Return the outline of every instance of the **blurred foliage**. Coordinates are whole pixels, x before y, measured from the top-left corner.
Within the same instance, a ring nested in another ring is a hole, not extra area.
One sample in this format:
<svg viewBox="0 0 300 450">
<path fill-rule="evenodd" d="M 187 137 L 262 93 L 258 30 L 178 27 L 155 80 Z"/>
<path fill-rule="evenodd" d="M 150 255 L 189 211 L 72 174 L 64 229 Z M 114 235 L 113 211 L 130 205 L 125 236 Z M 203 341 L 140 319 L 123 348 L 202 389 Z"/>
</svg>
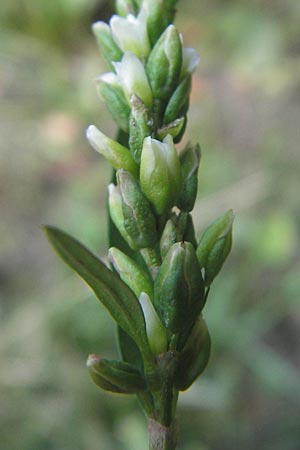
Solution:
<svg viewBox="0 0 300 450">
<path fill-rule="evenodd" d="M 0 313 L 0 422 L 1 448 L 12 450 L 82 449 L 139 450 L 146 447 L 146 424 L 133 399 L 99 393 L 90 380 L 85 368 L 86 354 L 94 352 L 114 358 L 115 337 L 112 322 L 85 285 L 56 258 L 39 229 L 40 223 L 52 223 L 66 229 L 104 256 L 107 248 L 105 201 L 109 172 L 107 164 L 87 146 L 84 134 L 88 123 L 94 123 L 111 136 L 115 131 L 108 113 L 96 96 L 93 81 L 96 75 L 106 70 L 90 31 L 91 21 L 110 17 L 113 4 L 98 0 L 10 0 L 1 4 L 0 23 L 0 124 L 1 132 L 0 199 L 1 204 Z M 187 137 L 201 143 L 203 152 L 199 180 L 199 201 L 195 210 L 198 233 L 219 214 L 232 207 L 236 214 L 233 252 L 220 277 L 213 286 L 205 313 L 213 339 L 212 359 L 203 377 L 181 398 L 179 412 L 181 427 L 180 450 L 224 450 L 228 449 L 295 450 L 299 448 L 300 385 L 299 381 L 300 283 L 299 233 L 300 229 L 299 179 L 300 105 L 300 52 L 299 37 L 300 3 L 294 0 L 203 0 L 199 2 L 180 0 L 177 22 L 187 45 L 197 47 L 202 59 L 194 81 Z"/>
</svg>

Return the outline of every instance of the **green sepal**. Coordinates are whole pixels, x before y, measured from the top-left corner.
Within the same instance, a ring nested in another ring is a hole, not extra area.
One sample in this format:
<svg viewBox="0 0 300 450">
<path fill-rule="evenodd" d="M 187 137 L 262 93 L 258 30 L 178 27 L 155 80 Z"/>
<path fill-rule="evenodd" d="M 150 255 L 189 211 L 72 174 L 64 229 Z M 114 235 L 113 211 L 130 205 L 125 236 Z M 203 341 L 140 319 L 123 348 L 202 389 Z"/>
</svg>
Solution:
<svg viewBox="0 0 300 450">
<path fill-rule="evenodd" d="M 193 245 L 188 242 L 176 242 L 169 250 L 162 264 L 155 282 L 154 291 L 154 304 L 166 328 L 175 334 L 190 328 L 203 308 L 205 299 L 204 292 L 204 281 L 203 281 L 200 268 Z"/>
<path fill-rule="evenodd" d="M 146 389 L 147 387 L 146 380 L 138 369 L 134 366 L 128 363 L 122 361 L 102 359 L 95 355 L 89 355 L 87 362 L 87 366 L 90 374 L 95 384 L 105 390 L 117 393 L 133 394 Z"/>
<path fill-rule="evenodd" d="M 180 390 L 183 391 L 189 388 L 205 369 L 209 359 L 211 348 L 211 339 L 204 319 L 200 316 L 195 324 L 187 341 L 183 349 L 180 353 L 177 368 L 175 373 L 174 382 L 175 387 Z"/>
<path fill-rule="evenodd" d="M 122 59 L 123 53 L 119 47 L 114 40 L 111 33 L 110 28 L 106 23 L 100 21 L 93 24 L 92 29 L 99 47 L 101 55 L 105 58 L 111 69 L 114 70 L 113 62 L 119 61 Z"/>
<path fill-rule="evenodd" d="M 200 240 L 197 250 L 197 255 L 201 268 L 204 268 L 205 272 L 205 283 L 208 287 L 221 269 L 231 249 L 232 243 L 232 227 L 234 218 L 233 211 L 229 210 L 223 215 L 214 221 L 204 232 Z"/>
<path fill-rule="evenodd" d="M 142 291 L 149 295 L 150 298 L 153 299 L 153 283 L 149 276 L 144 271 L 136 262 L 117 248 L 113 247 L 109 249 L 109 257 L 115 269 L 119 274 L 121 278 L 130 288 L 138 299 Z"/>
<path fill-rule="evenodd" d="M 102 98 L 104 99 L 105 103 L 118 127 L 122 129 L 123 131 L 128 132 L 129 128 L 130 108 L 126 99 L 122 88 L 103 81 L 97 84 L 97 89 Z"/>
<path fill-rule="evenodd" d="M 145 105 L 140 98 L 133 94 L 130 99 L 131 103 L 131 113 L 130 120 L 129 124 L 130 132 L 129 144 L 131 153 L 135 161 L 140 165 L 143 143 L 144 139 L 151 134 L 151 119 L 150 121 L 148 110 Z"/>
<path fill-rule="evenodd" d="M 163 126 L 156 131 L 156 136 L 159 140 L 163 140 L 169 133 L 173 138 L 175 143 L 176 142 L 177 142 L 176 138 L 180 135 L 186 119 L 185 117 L 180 117 L 172 122 Z"/>
<path fill-rule="evenodd" d="M 152 356 L 147 337 L 144 316 L 140 305 L 137 299 L 129 287 L 120 279 L 118 275 L 107 268 L 100 260 L 78 241 L 66 233 L 54 227 L 48 226 L 45 229 L 48 239 L 61 258 L 83 278 L 92 289 L 100 301 L 106 308 L 116 322 L 129 334 L 139 347 L 144 356 L 151 360 Z"/>
<path fill-rule="evenodd" d="M 124 225 L 125 229 L 137 248 L 142 248 L 151 247 L 156 243 L 157 239 L 156 221 L 149 202 L 141 191 L 139 184 L 131 174 L 125 170 L 122 169 L 117 172 L 118 187 L 119 185 L 122 202 L 122 207 L 124 219 Z"/>
<path fill-rule="evenodd" d="M 175 120 L 179 117 L 184 116 L 187 112 L 189 104 L 189 97 L 191 89 L 191 75 L 189 75 L 183 79 L 173 93 L 169 101 L 165 110 L 163 122 L 164 124 L 169 123 Z"/>
<path fill-rule="evenodd" d="M 166 101 L 171 95 L 175 88 L 179 78 L 182 61 L 182 46 L 179 34 L 174 25 L 169 25 L 160 37 L 151 52 L 147 61 L 146 69 L 154 97 L 162 101 Z M 167 121 L 167 123 L 171 122 L 179 116 Z"/>
<path fill-rule="evenodd" d="M 180 161 L 182 180 L 182 189 L 177 202 L 177 206 L 183 211 L 188 212 L 192 211 L 194 207 L 197 195 L 198 185 L 198 171 L 200 160 L 201 154 L 200 147 L 197 143 L 195 146 L 188 144 L 180 156 Z"/>
</svg>

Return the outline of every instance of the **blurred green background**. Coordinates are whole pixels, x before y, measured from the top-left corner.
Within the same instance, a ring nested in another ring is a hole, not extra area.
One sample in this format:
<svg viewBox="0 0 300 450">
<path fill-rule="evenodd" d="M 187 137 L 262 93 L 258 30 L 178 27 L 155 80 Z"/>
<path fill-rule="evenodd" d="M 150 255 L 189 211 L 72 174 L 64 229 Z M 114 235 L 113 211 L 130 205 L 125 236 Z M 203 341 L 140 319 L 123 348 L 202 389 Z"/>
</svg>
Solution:
<svg viewBox="0 0 300 450">
<path fill-rule="evenodd" d="M 55 255 L 43 236 L 40 225 L 48 222 L 66 229 L 104 257 L 107 249 L 105 199 L 110 170 L 107 163 L 89 147 L 85 139 L 85 129 L 91 122 L 113 137 L 115 127 L 101 100 L 97 98 L 93 81 L 95 76 L 107 70 L 90 31 L 90 24 L 97 19 L 109 20 L 113 4 L 103 0 L 3 0 L 0 15 L 0 95 L 1 137 L 0 196 L 1 207 L 0 274 L 0 448 L 4 450 L 141 450 L 147 448 L 146 423 L 133 398 L 109 395 L 98 390 L 92 383 L 85 368 L 86 356 L 93 352 L 113 358 L 117 355 L 113 322 L 85 285 Z M 300 2 L 293 0 L 180 0 L 176 22 L 184 36 L 185 46 L 195 46 L 201 55 L 201 63 L 194 79 L 187 137 L 201 143 L 203 154 L 199 177 L 199 198 L 194 214 L 198 234 L 215 217 L 232 207 L 236 214 L 233 252 L 214 286 L 204 313 L 214 340 L 211 362 L 203 377 L 180 398 L 178 414 L 181 429 L 179 450 L 299 450 L 300 446 L 300 274 L 299 241 L 300 219 L 300 151 Z"/>
</svg>

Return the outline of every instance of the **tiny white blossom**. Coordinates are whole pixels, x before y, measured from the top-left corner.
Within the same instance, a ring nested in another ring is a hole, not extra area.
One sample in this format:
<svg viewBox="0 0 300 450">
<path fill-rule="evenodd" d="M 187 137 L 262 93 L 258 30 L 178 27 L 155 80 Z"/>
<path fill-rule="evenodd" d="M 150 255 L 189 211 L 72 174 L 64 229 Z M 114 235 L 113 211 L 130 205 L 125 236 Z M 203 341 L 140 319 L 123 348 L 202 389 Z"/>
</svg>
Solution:
<svg viewBox="0 0 300 450">
<path fill-rule="evenodd" d="M 145 70 L 144 66 L 137 56 L 132 53 L 128 51 L 129 52 L 125 52 L 121 62 L 113 62 L 119 81 L 120 85 L 122 86 L 127 100 L 130 106 L 130 99 L 133 94 L 137 95 L 144 103 L 149 109 L 152 105 L 152 93 Z"/>
<path fill-rule="evenodd" d="M 115 73 L 111 72 L 107 72 L 95 78 L 96 83 L 104 82 L 113 86 L 117 86 L 121 85 L 119 83 L 118 77 Z"/>
<path fill-rule="evenodd" d="M 182 54 L 182 63 L 181 74 L 180 79 L 184 78 L 187 74 L 192 74 L 196 69 L 199 63 L 200 59 L 200 57 L 197 52 L 194 48 L 187 48 L 183 47 Z"/>
<path fill-rule="evenodd" d="M 125 52 L 130 51 L 140 58 L 146 58 L 151 50 L 150 42 L 147 31 L 146 14 L 146 10 L 142 9 L 137 17 L 131 14 L 126 17 L 121 17 L 117 15 L 113 15 L 110 21 L 110 25 L 113 38 L 120 48 Z"/>
</svg>

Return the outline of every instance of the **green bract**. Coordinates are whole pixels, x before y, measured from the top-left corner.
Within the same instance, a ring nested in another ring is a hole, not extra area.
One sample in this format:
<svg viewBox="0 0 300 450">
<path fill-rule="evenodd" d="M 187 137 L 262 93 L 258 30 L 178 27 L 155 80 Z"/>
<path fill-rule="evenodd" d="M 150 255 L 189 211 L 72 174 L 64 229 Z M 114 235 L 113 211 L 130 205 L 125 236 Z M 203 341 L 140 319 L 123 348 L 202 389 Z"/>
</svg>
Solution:
<svg viewBox="0 0 300 450">
<path fill-rule="evenodd" d="M 198 262 L 194 248 L 190 242 L 179 242 L 172 245 L 163 261 L 155 283 L 155 290 L 154 303 L 167 329 L 174 333 L 179 333 L 184 331 L 192 325 L 201 311 L 204 304 L 204 284 L 201 273 L 200 266 Z"/>
</svg>

